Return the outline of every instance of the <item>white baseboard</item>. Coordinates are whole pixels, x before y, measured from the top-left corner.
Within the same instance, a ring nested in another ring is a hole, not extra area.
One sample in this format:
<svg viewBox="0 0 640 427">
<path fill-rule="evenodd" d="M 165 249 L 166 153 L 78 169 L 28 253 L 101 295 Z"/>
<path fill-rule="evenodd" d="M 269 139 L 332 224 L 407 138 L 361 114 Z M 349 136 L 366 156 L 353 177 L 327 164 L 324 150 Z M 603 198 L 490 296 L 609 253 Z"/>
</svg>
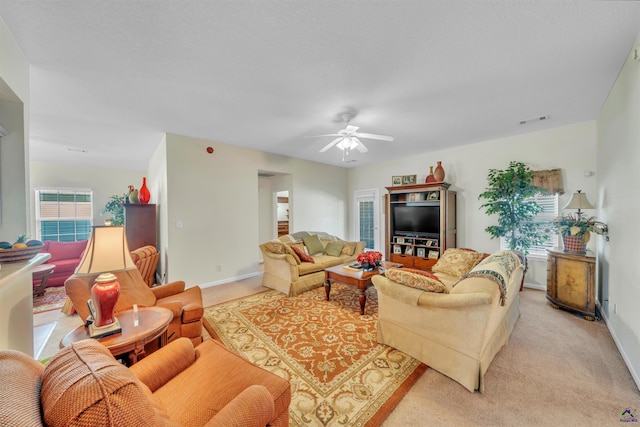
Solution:
<svg viewBox="0 0 640 427">
<path fill-rule="evenodd" d="M 625 363 L 635 382 L 638 389 L 640 390 L 640 377 L 639 373 L 634 370 L 632 365 L 628 356 L 621 345 L 619 340 L 615 333 L 612 329 L 609 324 L 609 320 L 606 314 L 602 310 L 600 305 L 598 302 L 597 307 L 599 312 L 613 339 L 615 344 Z"/>
<path fill-rule="evenodd" d="M 200 288 L 206 288 L 223 284 L 231 282 L 250 278 L 258 276 L 262 274 L 259 270 L 258 272 L 250 273 L 245 275 L 228 278 L 218 281 L 211 282 L 200 284 Z"/>
<path fill-rule="evenodd" d="M 525 282 L 524 285 L 524 287 L 538 290 L 546 291 L 546 285 L 537 284 L 533 283 Z"/>
</svg>

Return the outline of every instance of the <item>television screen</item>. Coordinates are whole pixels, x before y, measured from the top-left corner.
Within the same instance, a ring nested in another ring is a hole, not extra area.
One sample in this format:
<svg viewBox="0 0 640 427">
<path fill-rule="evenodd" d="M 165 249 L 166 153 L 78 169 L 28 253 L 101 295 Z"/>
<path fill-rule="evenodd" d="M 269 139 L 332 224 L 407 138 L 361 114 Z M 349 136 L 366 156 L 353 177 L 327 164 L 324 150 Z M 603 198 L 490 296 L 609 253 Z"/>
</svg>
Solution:
<svg viewBox="0 0 640 427">
<path fill-rule="evenodd" d="M 393 211 L 393 218 L 394 232 L 397 234 L 433 237 L 439 233 L 440 223 L 440 206 L 417 206 L 395 205 Z"/>
</svg>

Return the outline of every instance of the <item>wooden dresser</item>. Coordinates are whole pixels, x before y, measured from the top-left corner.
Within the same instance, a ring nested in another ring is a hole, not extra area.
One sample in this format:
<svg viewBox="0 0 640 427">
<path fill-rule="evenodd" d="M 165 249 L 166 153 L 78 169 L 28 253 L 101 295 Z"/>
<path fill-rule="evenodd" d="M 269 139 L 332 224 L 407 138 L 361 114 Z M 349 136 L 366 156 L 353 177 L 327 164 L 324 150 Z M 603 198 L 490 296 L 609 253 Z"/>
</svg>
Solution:
<svg viewBox="0 0 640 427">
<path fill-rule="evenodd" d="M 547 250 L 547 299 L 554 308 L 561 308 L 583 314 L 585 319 L 593 321 L 598 318 L 595 305 L 595 256 L 589 251 L 585 254 L 565 252 L 559 249 Z"/>
</svg>

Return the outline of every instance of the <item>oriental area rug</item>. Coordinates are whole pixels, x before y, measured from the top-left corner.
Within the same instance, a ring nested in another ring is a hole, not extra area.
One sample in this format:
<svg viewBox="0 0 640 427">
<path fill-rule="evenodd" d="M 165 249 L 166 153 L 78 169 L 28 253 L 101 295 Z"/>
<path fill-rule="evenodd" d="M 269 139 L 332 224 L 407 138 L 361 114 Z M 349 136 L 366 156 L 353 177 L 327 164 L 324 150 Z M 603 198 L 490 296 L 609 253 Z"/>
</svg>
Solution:
<svg viewBox="0 0 640 427">
<path fill-rule="evenodd" d="M 204 315 L 204 323 L 211 336 L 220 340 L 230 349 L 254 364 L 287 379 L 291 383 L 290 426 L 379 426 L 427 367 L 418 361 L 393 348 L 376 343 L 377 296 L 374 288 L 368 289 L 365 315 L 359 315 L 359 288 L 335 283 L 331 289 L 331 300 L 327 302 L 323 287 L 290 298 L 279 292 L 271 290 L 207 308 Z"/>
<path fill-rule="evenodd" d="M 37 296 L 33 298 L 33 314 L 54 310 L 61 309 L 64 305 L 67 297 L 65 292 L 64 285 L 59 287 L 47 287 L 43 296 Z"/>
</svg>

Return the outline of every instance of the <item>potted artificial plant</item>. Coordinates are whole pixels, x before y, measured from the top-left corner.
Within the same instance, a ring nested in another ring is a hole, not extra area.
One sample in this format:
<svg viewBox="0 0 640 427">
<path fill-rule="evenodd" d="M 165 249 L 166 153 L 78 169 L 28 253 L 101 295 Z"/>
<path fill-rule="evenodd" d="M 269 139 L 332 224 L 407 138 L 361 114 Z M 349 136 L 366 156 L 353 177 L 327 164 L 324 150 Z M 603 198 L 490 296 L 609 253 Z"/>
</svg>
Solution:
<svg viewBox="0 0 640 427">
<path fill-rule="evenodd" d="M 124 225 L 124 206 L 125 200 L 127 197 L 127 193 L 122 195 L 114 195 L 110 196 L 109 200 L 104 207 L 100 213 L 101 216 L 108 213 L 112 215 L 110 220 L 112 225 Z"/>
<path fill-rule="evenodd" d="M 508 168 L 504 170 L 490 169 L 487 179 L 488 185 L 485 191 L 479 195 L 479 199 L 487 200 L 482 206 L 488 215 L 498 214 L 498 225 L 493 225 L 486 228 L 492 239 L 504 237 L 509 249 L 520 251 L 526 256 L 530 247 L 543 244 L 548 237 L 548 224 L 535 222 L 534 218 L 543 209 L 531 198 L 537 194 L 546 194 L 545 190 L 531 184 L 533 173 L 524 163 L 511 161 Z"/>
</svg>

